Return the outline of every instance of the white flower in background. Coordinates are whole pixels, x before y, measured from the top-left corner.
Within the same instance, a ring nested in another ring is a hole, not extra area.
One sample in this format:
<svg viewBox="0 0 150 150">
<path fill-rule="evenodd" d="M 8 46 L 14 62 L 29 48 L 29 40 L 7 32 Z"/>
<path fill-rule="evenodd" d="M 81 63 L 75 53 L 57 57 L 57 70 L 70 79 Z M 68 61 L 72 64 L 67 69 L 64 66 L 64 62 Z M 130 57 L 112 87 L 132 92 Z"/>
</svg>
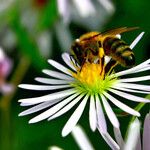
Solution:
<svg viewBox="0 0 150 150">
<path fill-rule="evenodd" d="M 13 90 L 13 86 L 12 85 L 7 83 L 7 78 L 11 71 L 12 67 L 12 62 L 5 54 L 2 48 L 0 48 L 0 92 L 3 94 L 7 94 Z"/>
<path fill-rule="evenodd" d="M 129 78 L 126 78 L 123 76 L 131 74 L 133 75 L 141 72 L 150 70 L 150 59 L 132 68 L 117 73 L 113 72 L 110 74 L 105 74 L 104 70 L 105 65 L 101 66 L 100 64 L 90 63 L 85 63 L 81 69 L 73 64 L 68 53 L 64 53 L 62 56 L 64 62 L 70 67 L 68 68 L 53 60 L 48 60 L 48 63 L 52 66 L 58 71 L 49 70 L 47 69 L 43 70 L 43 73 L 47 74 L 50 78 L 43 78 L 39 77 L 34 79 L 37 81 L 45 85 L 22 84 L 18 87 L 31 90 L 44 91 L 49 90 L 54 91 L 47 95 L 38 97 L 21 99 L 18 101 L 21 102 L 21 106 L 32 106 L 28 109 L 19 114 L 19 116 L 22 116 L 34 113 L 43 110 L 43 112 L 29 121 L 29 123 L 35 123 L 45 119 L 51 120 L 60 116 L 69 111 L 72 107 L 76 105 L 76 109 L 67 122 L 62 131 L 62 136 L 65 136 L 69 134 L 77 123 L 81 116 L 83 112 L 88 100 L 90 101 L 89 116 L 89 121 L 91 129 L 94 131 L 98 129 L 100 133 L 107 133 L 107 127 L 103 110 L 105 111 L 107 116 L 114 127 L 118 129 L 119 127 L 119 122 L 109 103 L 111 102 L 118 107 L 124 111 L 132 115 L 136 116 L 140 116 L 140 113 L 133 109 L 128 106 L 122 102 L 122 98 L 128 101 L 141 102 L 146 103 L 150 102 L 150 100 L 135 95 L 135 93 L 141 93 L 146 94 L 150 93 L 150 85 L 145 85 L 137 83 L 139 81 L 145 81 L 150 79 L 150 75 L 146 76 L 142 76 Z M 135 43 L 140 40 L 143 34 L 142 32 L 135 40 L 132 44 L 133 48 Z"/>
<path fill-rule="evenodd" d="M 57 0 L 58 7 L 58 11 L 64 22 L 64 23 L 68 23 L 72 21 L 77 23 L 88 28 L 88 29 L 93 30 L 99 29 L 107 20 L 110 16 L 112 16 L 115 10 L 113 3 L 109 0 L 81 0 L 83 1 L 77 0 Z"/>
<path fill-rule="evenodd" d="M 144 123 L 143 130 L 142 139 L 141 141 L 140 130 L 140 122 L 137 118 L 130 124 L 127 137 L 125 141 L 123 140 L 120 129 L 114 130 L 114 132 L 116 136 L 115 136 L 118 143 L 120 147 L 120 149 L 125 150 L 130 150 L 128 149 L 137 150 L 150 150 L 150 113 L 148 113 L 145 118 Z"/>
<path fill-rule="evenodd" d="M 6 9 L 8 9 L 17 1 L 15 0 L 1 0 L 0 3 L 0 13 L 6 13 L 4 12 L 8 10 Z"/>
</svg>

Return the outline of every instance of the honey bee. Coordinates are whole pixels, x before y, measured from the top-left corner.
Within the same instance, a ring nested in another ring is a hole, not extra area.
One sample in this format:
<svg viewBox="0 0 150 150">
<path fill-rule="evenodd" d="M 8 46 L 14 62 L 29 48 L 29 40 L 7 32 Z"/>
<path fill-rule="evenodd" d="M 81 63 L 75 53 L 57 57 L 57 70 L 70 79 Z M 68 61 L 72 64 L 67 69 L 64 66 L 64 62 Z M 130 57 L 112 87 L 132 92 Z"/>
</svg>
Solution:
<svg viewBox="0 0 150 150">
<path fill-rule="evenodd" d="M 135 59 L 134 54 L 130 47 L 126 42 L 121 39 L 117 37 L 117 35 L 122 33 L 131 31 L 136 29 L 139 27 L 132 27 L 128 28 L 126 27 L 123 27 L 114 29 L 104 32 L 100 33 L 101 32 L 89 32 L 85 34 L 84 34 L 74 41 L 74 42 L 71 47 L 71 51 L 72 55 L 71 55 L 80 66 L 82 67 L 85 62 L 87 61 L 91 63 L 95 62 L 95 60 L 99 60 L 98 59 L 103 57 L 106 55 L 111 57 L 111 61 L 109 63 L 110 66 L 115 66 L 113 65 L 120 64 L 121 66 L 128 67 L 133 67 L 135 64 Z"/>
</svg>

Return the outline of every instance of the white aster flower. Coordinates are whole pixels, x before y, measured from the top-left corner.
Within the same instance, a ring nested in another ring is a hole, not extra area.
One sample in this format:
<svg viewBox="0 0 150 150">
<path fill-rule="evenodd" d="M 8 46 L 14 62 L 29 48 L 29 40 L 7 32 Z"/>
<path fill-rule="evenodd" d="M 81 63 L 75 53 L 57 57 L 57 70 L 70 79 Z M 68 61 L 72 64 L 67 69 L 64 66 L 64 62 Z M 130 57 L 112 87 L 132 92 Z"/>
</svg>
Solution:
<svg viewBox="0 0 150 150">
<path fill-rule="evenodd" d="M 77 0 L 57 0 L 58 12 L 61 17 L 63 20 L 63 22 L 67 24 L 71 22 L 72 21 L 83 26 L 92 30 L 99 29 L 107 20 L 109 18 L 114 14 L 115 10 L 115 8 L 112 1 L 110 0 L 93 0 L 95 1 L 89 0 L 81 0 L 83 1 Z"/>
<path fill-rule="evenodd" d="M 105 111 L 110 121 L 115 128 L 119 129 L 119 122 L 109 103 L 111 102 L 118 107 L 124 111 L 132 115 L 136 116 L 140 116 L 140 113 L 123 103 L 121 97 L 128 101 L 141 102 L 145 103 L 150 102 L 150 100 L 135 95 L 135 93 L 141 93 L 146 94 L 150 93 L 150 86 L 148 85 L 139 84 L 138 82 L 148 80 L 150 79 L 150 75 L 146 76 L 142 76 L 129 78 L 123 76 L 131 74 L 133 75 L 141 72 L 150 70 L 150 59 L 132 68 L 122 71 L 115 73 L 114 71 L 110 74 L 105 74 L 104 69 L 100 64 L 90 63 L 85 63 L 81 69 L 73 64 L 70 58 L 69 54 L 65 53 L 62 56 L 63 60 L 68 66 L 68 68 L 53 60 L 48 60 L 48 63 L 59 71 L 48 70 L 47 68 L 42 72 L 50 76 L 50 78 L 45 78 L 39 77 L 34 79 L 37 81 L 45 85 L 22 84 L 18 86 L 25 89 L 43 91 L 48 90 L 55 91 L 47 95 L 38 97 L 21 99 L 19 100 L 22 106 L 32 106 L 18 115 L 22 116 L 27 115 L 33 113 L 43 110 L 43 112 L 29 121 L 29 123 L 35 123 L 42 120 L 46 119 L 51 120 L 58 117 L 62 115 L 68 111 L 74 106 L 78 103 L 78 106 L 65 125 L 62 131 L 62 136 L 65 136 L 69 134 L 77 123 L 81 116 L 88 101 L 90 101 L 89 116 L 89 121 L 91 129 L 94 131 L 98 129 L 100 133 L 107 133 L 107 127 L 103 110 Z M 139 38 L 140 34 L 132 45 L 133 48 L 135 44 Z"/>
<path fill-rule="evenodd" d="M 115 136 L 118 143 L 121 149 L 126 150 L 132 149 L 135 150 L 149 150 L 150 148 L 150 141 L 149 143 L 150 137 L 150 113 L 148 113 L 145 118 L 143 128 L 142 140 L 141 141 L 140 131 L 140 127 L 141 123 L 140 122 L 137 118 L 130 124 L 127 137 L 125 141 L 123 140 L 120 129 L 114 129 Z"/>
</svg>

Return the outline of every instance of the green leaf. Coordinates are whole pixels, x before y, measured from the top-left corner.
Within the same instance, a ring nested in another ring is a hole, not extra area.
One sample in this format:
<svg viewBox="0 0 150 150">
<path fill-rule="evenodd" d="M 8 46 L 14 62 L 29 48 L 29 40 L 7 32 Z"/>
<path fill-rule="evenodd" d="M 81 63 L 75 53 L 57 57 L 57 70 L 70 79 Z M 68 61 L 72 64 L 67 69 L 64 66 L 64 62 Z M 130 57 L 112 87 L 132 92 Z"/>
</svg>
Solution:
<svg viewBox="0 0 150 150">
<path fill-rule="evenodd" d="M 50 27 L 51 27 L 54 22 L 58 16 L 57 7 L 57 1 L 53 0 L 50 0 L 48 3 L 43 9 L 40 16 L 39 20 L 40 20 L 39 24 L 37 24 L 37 29 L 40 30 Z"/>
</svg>

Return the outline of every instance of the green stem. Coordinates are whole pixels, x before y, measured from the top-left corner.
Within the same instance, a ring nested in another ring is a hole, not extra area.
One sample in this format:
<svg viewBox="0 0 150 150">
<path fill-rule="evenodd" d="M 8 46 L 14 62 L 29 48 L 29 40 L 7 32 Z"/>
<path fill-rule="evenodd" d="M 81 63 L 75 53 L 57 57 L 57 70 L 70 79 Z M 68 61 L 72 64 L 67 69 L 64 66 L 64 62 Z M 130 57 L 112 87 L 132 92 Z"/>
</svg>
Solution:
<svg viewBox="0 0 150 150">
<path fill-rule="evenodd" d="M 0 137 L 0 150 L 11 150 L 12 148 L 11 139 L 11 119 L 10 115 L 11 101 L 12 101 L 15 94 L 17 90 L 17 86 L 22 80 L 28 68 L 29 68 L 30 62 L 26 57 L 22 57 L 12 77 L 10 82 L 14 87 L 12 92 L 8 94 L 3 96 L 0 101 L 0 124 L 1 128 Z"/>
</svg>

